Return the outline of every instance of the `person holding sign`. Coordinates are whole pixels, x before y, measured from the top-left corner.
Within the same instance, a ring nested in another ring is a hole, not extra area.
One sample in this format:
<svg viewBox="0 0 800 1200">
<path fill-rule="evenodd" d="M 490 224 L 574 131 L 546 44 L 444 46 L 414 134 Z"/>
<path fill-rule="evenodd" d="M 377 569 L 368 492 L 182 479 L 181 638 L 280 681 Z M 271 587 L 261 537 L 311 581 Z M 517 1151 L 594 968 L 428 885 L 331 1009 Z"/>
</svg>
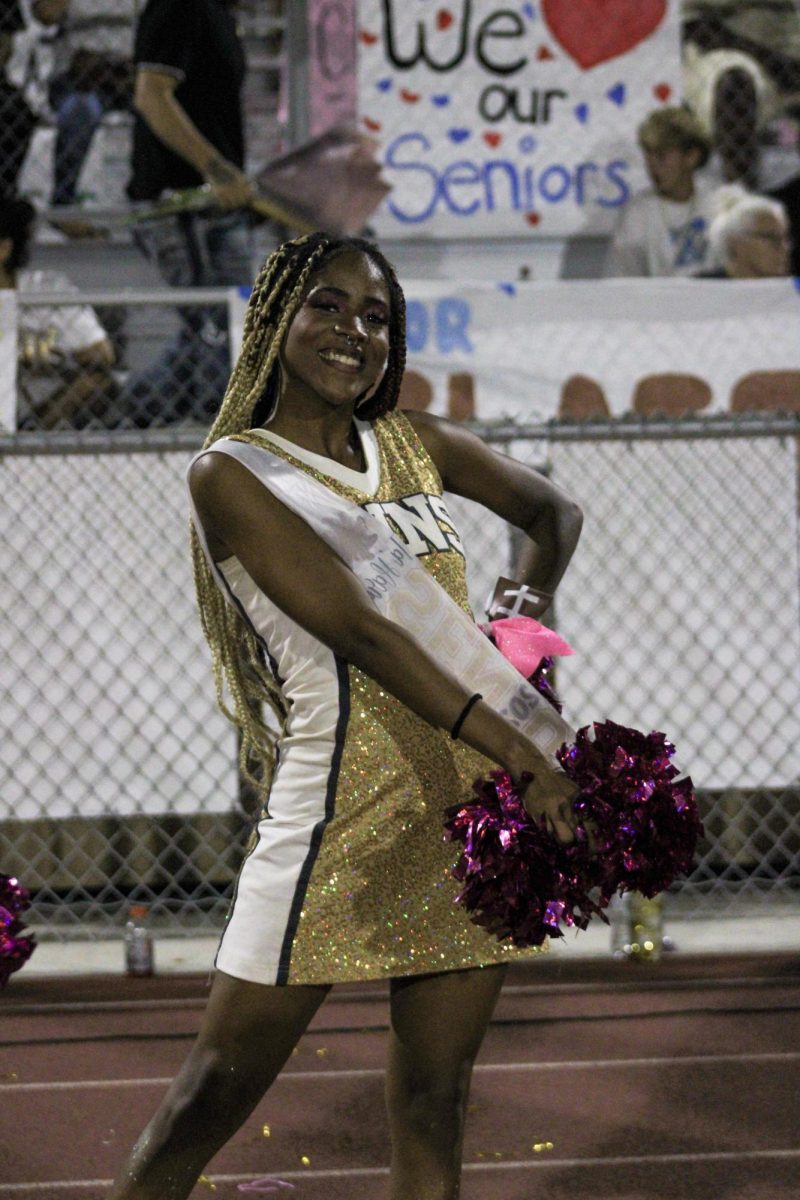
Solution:
<svg viewBox="0 0 800 1200">
<path fill-rule="evenodd" d="M 652 186 L 631 198 L 625 206 L 611 241 L 604 266 L 604 276 L 691 276 L 709 264 L 708 230 L 714 193 L 699 183 L 695 175 L 708 161 L 711 149 L 710 140 L 697 119 L 685 109 L 673 107 L 652 112 L 639 127 L 638 138 Z"/>
<path fill-rule="evenodd" d="M 233 2 L 219 0 L 149 0 L 142 10 L 135 33 L 133 106 L 135 115 L 128 196 L 135 203 L 147 207 L 164 195 L 207 183 L 216 206 L 203 211 L 173 213 L 134 223 L 132 235 L 142 253 L 153 262 L 166 282 L 175 287 L 214 287 L 248 285 L 251 280 L 252 219 L 247 207 L 254 190 L 245 175 L 244 115 L 241 96 L 246 66 L 243 45 L 237 27 Z M 180 308 L 180 328 L 153 364 L 132 375 L 126 383 L 122 405 L 138 426 L 186 419 L 207 423 L 214 413 L 230 369 L 225 306 Z"/>
<path fill-rule="evenodd" d="M 256 281 L 246 316 L 242 349 L 205 448 L 190 465 L 195 575 L 202 623 L 210 645 L 218 691 L 241 734 L 242 766 L 264 797 L 264 809 L 246 856 L 217 956 L 210 1000 L 196 1044 L 112 1189 L 112 1200 L 176 1200 L 188 1196 L 206 1163 L 247 1118 L 279 1072 L 333 983 L 386 978 L 390 988 L 391 1026 L 386 1087 L 392 1143 L 390 1195 L 394 1200 L 454 1200 L 459 1191 L 461 1145 L 471 1071 L 508 964 L 527 953 L 477 927 L 455 901 L 457 848 L 443 840 L 444 811 L 468 795 L 474 780 L 499 763 L 524 790 L 525 804 L 562 844 L 574 840 L 573 787 L 553 756 L 565 736 L 560 717 L 480 631 L 469 614 L 463 548 L 443 497 L 444 489 L 482 503 L 527 534 L 522 580 L 501 580 L 495 606 L 540 611 L 547 605 L 576 548 L 582 520 L 578 506 L 541 474 L 491 450 L 469 431 L 426 414 L 396 411 L 405 357 L 405 301 L 393 270 L 376 247 L 359 239 L 314 234 L 283 245 L 268 259 Z"/>
</svg>

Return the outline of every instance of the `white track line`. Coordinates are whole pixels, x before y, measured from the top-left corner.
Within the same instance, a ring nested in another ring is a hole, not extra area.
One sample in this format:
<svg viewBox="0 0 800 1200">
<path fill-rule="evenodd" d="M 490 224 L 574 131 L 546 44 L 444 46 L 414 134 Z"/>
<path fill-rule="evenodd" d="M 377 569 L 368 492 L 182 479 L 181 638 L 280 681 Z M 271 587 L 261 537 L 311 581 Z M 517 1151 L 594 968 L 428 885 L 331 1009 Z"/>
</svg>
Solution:
<svg viewBox="0 0 800 1200">
<path fill-rule="evenodd" d="M 464 1172 L 618 1167 L 738 1162 L 764 1160 L 785 1160 L 800 1159 L 800 1149 L 781 1150 L 730 1151 L 702 1153 L 598 1158 L 540 1158 L 535 1160 L 482 1163 L 465 1163 Z M 271 1175 L 260 1178 L 281 1178 L 285 1180 L 382 1177 L 390 1174 L 387 1167 L 316 1170 L 275 1170 Z M 109 1188 L 112 1184 L 112 1179 L 89 1179 L 0 1184 L 0 1195 L 61 1189 L 92 1188 Z M 213 1174 L 207 1178 L 214 1184 L 255 1182 L 259 1177 L 252 1173 L 246 1174 Z"/>
<path fill-rule="evenodd" d="M 474 1069 L 476 1073 L 503 1072 L 556 1072 L 560 1071 L 679 1067 L 684 1065 L 699 1066 L 712 1066 L 717 1064 L 764 1063 L 790 1063 L 800 1060 L 800 1052 L 771 1052 L 743 1054 L 608 1059 L 602 1060 L 577 1060 L 488 1064 L 478 1064 Z M 172 1076 L 137 1079 L 51 1081 L 0 1084 L 0 1092 L 14 1092 L 57 1091 L 167 1086 L 172 1082 Z M 282 1080 L 336 1080 L 377 1077 L 382 1077 L 385 1073 L 383 1068 L 330 1070 L 322 1071 L 285 1071 L 277 1077 L 276 1083 Z"/>
</svg>

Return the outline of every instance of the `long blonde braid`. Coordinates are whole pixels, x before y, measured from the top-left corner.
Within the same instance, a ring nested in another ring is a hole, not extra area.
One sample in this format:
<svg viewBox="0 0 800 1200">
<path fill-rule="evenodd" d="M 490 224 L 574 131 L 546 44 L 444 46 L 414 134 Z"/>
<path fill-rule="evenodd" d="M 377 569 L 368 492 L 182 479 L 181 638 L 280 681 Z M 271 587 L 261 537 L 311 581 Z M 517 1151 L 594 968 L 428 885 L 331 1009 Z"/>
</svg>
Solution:
<svg viewBox="0 0 800 1200">
<path fill-rule="evenodd" d="M 204 444 L 205 449 L 222 437 L 242 438 L 252 426 L 255 407 L 276 390 L 278 356 L 287 331 L 305 295 L 309 279 L 330 256 L 350 250 L 363 250 L 380 266 L 389 286 L 391 301 L 390 354 L 386 372 L 364 415 L 370 417 L 389 410 L 396 404 L 405 358 L 405 303 L 393 270 L 376 248 L 360 239 L 337 238 L 318 232 L 283 244 L 268 257 L 255 281 L 245 317 L 242 345 L 219 411 Z M 193 526 L 190 535 L 194 579 L 202 628 L 211 651 L 216 697 L 220 709 L 240 732 L 239 765 L 241 773 L 263 796 L 268 793 L 274 765 L 275 743 L 287 715 L 282 696 L 256 632 L 224 597 L 217 584 Z"/>
</svg>

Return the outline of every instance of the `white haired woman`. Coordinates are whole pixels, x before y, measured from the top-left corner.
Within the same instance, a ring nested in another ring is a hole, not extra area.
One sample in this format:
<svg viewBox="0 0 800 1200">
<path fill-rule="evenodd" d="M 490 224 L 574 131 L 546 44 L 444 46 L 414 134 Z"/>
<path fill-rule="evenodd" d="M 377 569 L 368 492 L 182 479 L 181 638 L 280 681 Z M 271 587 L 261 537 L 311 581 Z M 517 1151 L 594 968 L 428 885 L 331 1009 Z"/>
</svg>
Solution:
<svg viewBox="0 0 800 1200">
<path fill-rule="evenodd" d="M 699 274 L 699 278 L 755 279 L 785 276 L 790 273 L 791 241 L 787 214 L 784 206 L 777 201 L 748 192 L 736 184 L 719 189 L 716 199 L 717 210 L 709 229 L 711 252 L 715 267 Z"/>
</svg>

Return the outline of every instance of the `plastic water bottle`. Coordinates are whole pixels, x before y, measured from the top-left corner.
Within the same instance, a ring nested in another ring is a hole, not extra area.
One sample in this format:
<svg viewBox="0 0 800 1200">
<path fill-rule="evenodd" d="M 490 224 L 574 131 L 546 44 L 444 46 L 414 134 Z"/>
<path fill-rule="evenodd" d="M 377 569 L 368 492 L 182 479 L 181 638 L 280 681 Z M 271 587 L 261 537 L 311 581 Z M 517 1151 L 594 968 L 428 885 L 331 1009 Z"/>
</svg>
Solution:
<svg viewBox="0 0 800 1200">
<path fill-rule="evenodd" d="M 137 904 L 130 907 L 125 927 L 125 963 L 127 974 L 139 977 L 151 976 L 154 971 L 153 937 L 147 923 L 148 919 L 148 909 L 146 905 Z"/>
<path fill-rule="evenodd" d="M 621 896 L 617 894 L 613 896 L 607 910 L 610 926 L 611 943 L 610 947 L 613 958 L 620 960 L 629 957 L 631 949 L 630 926 L 630 894 L 626 893 Z"/>
</svg>

